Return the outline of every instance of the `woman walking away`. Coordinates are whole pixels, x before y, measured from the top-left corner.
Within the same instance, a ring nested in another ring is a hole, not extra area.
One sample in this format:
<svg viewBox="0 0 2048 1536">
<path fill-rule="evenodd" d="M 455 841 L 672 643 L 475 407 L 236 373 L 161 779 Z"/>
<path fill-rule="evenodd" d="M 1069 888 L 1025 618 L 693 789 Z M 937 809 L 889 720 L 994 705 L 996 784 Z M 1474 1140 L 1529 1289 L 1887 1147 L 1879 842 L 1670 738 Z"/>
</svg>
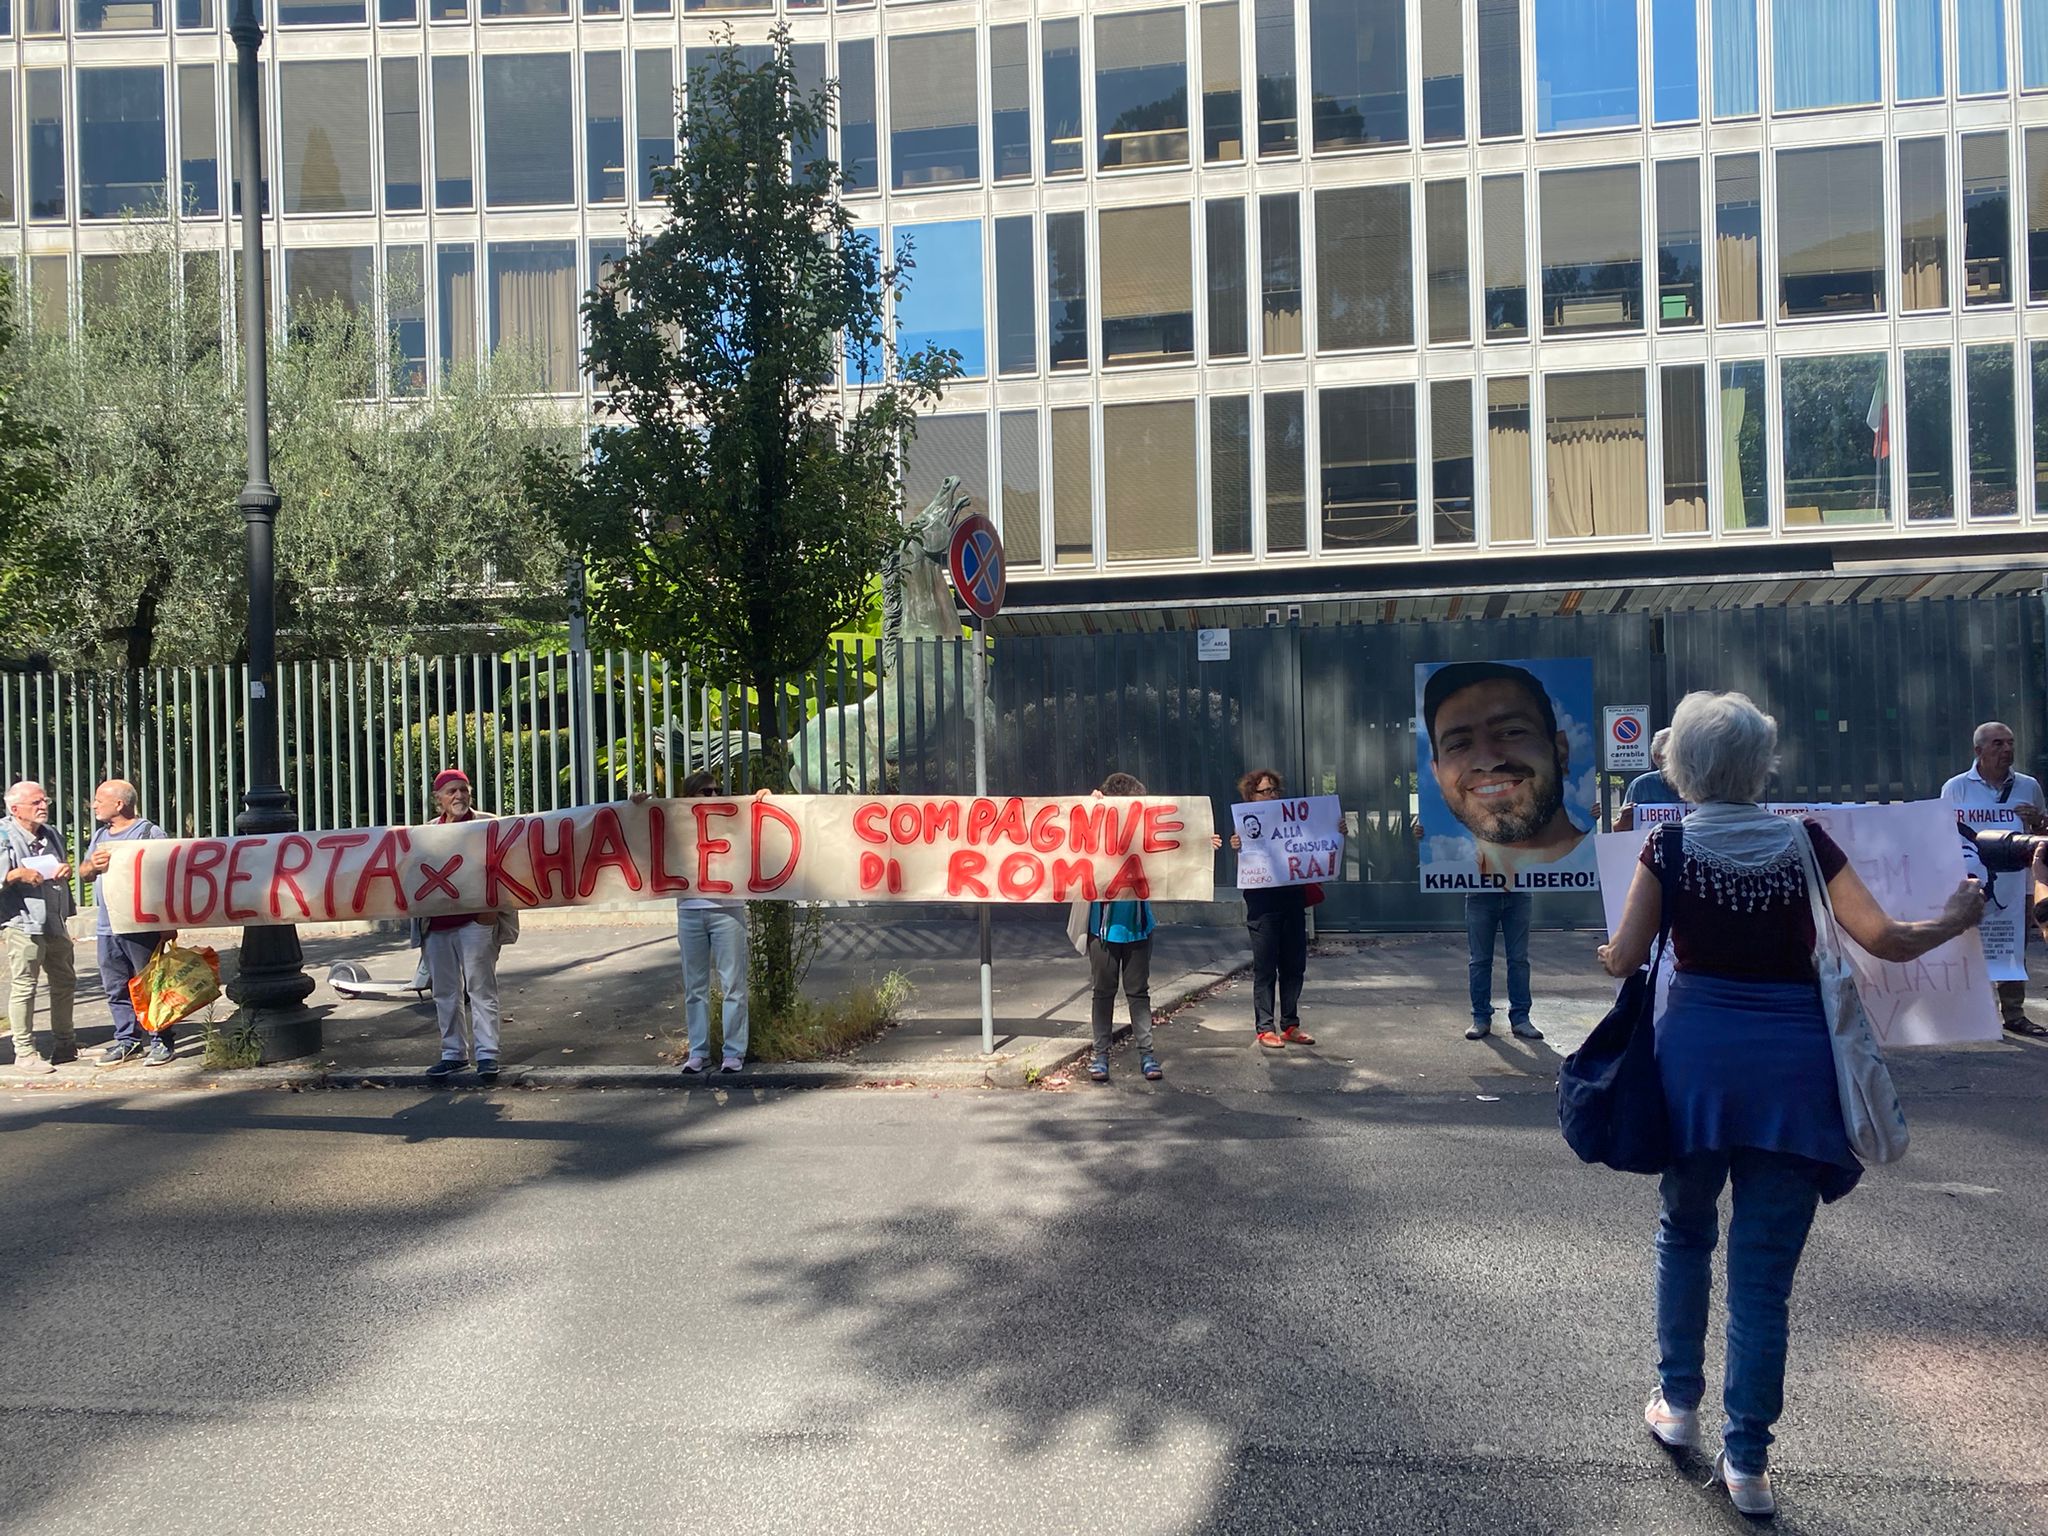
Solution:
<svg viewBox="0 0 2048 1536">
<path fill-rule="evenodd" d="M 1839 1199 L 1862 1173 L 1844 1125 L 1813 955 L 1816 939 L 1807 881 L 1809 851 L 1841 929 L 1879 960 L 1910 961 L 1981 922 L 1985 898 L 1973 880 L 1955 890 L 1939 918 L 1905 923 L 1885 914 L 1834 841 L 1814 821 L 1777 817 L 1756 804 L 1776 761 L 1777 725 L 1742 694 L 1695 692 L 1673 714 L 1665 771 L 1674 788 L 1697 809 L 1681 825 L 1658 828 L 1644 846 L 1618 931 L 1597 953 L 1610 976 L 1627 976 L 1644 964 L 1665 915 L 1663 874 L 1670 863 L 1674 973 L 1655 1031 L 1655 1055 L 1671 1121 L 1672 1160 L 1661 1177 L 1662 1214 L 1656 1241 L 1656 1306 L 1660 1385 L 1644 1409 L 1648 1428 L 1667 1447 L 1696 1446 L 1719 1197 L 1725 1184 L 1733 1188 L 1727 1247 L 1727 1328 L 1722 1449 L 1714 1466 L 1738 1511 L 1759 1518 L 1776 1512 L 1767 1457 L 1782 1404 L 1790 1290 L 1818 1202 Z"/>
<path fill-rule="evenodd" d="M 1280 1050 L 1288 1044 L 1313 1045 L 1315 1038 L 1301 1029 L 1297 1011 L 1307 960 L 1306 886 L 1292 885 L 1242 891 L 1253 960 L 1254 1029 L 1258 1046 Z M 1284 784 L 1276 771 L 1259 767 L 1243 775 L 1236 785 L 1241 802 L 1278 799 Z M 1242 840 L 1234 831 L 1229 839 L 1233 849 L 1239 848 Z M 1277 1018 L 1275 1003 L 1276 982 L 1278 995 Z"/>
</svg>

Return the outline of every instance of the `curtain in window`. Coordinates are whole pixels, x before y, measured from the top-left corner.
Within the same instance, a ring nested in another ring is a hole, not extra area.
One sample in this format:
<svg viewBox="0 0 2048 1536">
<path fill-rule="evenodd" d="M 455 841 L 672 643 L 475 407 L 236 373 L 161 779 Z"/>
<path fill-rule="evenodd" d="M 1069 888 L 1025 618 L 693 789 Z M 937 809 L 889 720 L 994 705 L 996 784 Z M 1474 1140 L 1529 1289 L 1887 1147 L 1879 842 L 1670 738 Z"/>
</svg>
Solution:
<svg viewBox="0 0 2048 1536">
<path fill-rule="evenodd" d="M 1193 400 L 1105 405 L 1103 413 L 1105 489 L 1105 529 L 1109 561 L 1194 557 L 1198 547 L 1196 409 Z"/>
<path fill-rule="evenodd" d="M 1491 543 L 1525 541 L 1533 538 L 1533 488 L 1530 451 L 1529 386 L 1527 378 L 1492 378 L 1487 381 L 1488 411 L 1488 479 Z"/>
<path fill-rule="evenodd" d="M 1774 67 L 1774 106 L 1780 111 L 1874 103 L 1879 100 L 1879 33 L 1877 0 L 1775 0 L 1772 11 Z"/>
<path fill-rule="evenodd" d="M 1895 0 L 1895 99 L 1900 102 L 1936 98 L 1943 94 L 1943 36 L 1941 0 Z"/>
<path fill-rule="evenodd" d="M 1559 537 L 1607 537 L 1647 533 L 1647 455 L 1642 374 L 1632 373 L 1554 377 L 1547 382 L 1546 465 L 1549 533 Z"/>
<path fill-rule="evenodd" d="M 1718 117 L 1755 115 L 1758 110 L 1756 71 L 1757 42 L 1755 0 L 1713 0 L 1711 41 L 1714 114 Z"/>
<path fill-rule="evenodd" d="M 1740 449 L 1741 432 L 1746 412 L 1747 393 L 1743 388 L 1723 386 L 1720 391 L 1721 414 L 1722 500 L 1725 508 L 1723 524 L 1726 529 L 1741 529 L 1751 525 L 1747 521 Z"/>
<path fill-rule="evenodd" d="M 566 242 L 524 242 L 491 246 L 490 257 L 492 349 L 510 346 L 530 353 L 543 371 L 544 388 L 550 393 L 567 393 L 575 390 L 579 340 L 577 324 L 574 247 Z"/>
<path fill-rule="evenodd" d="M 1040 484 L 1040 420 L 1035 409 L 1002 412 L 999 423 L 1001 490 L 999 521 L 1007 561 L 1014 566 L 1035 568 L 1043 565 Z"/>
<path fill-rule="evenodd" d="M 1959 90 L 1964 95 L 2001 93 L 2006 90 L 2004 0 L 1957 0 L 1957 62 Z"/>
</svg>

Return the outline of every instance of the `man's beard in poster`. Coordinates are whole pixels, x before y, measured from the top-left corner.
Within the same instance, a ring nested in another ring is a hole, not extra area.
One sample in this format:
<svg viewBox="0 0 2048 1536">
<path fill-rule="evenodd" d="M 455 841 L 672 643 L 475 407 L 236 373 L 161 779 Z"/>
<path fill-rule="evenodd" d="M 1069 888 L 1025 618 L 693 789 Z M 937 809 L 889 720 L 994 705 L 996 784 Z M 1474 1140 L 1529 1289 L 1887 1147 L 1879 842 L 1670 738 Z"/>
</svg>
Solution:
<svg viewBox="0 0 2048 1536">
<path fill-rule="evenodd" d="M 1561 754 L 1554 758 L 1554 772 L 1549 775 L 1532 775 L 1534 800 L 1527 811 L 1504 810 L 1490 814 L 1482 812 L 1465 826 L 1483 841 L 1499 845 L 1513 846 L 1534 839 L 1564 806 L 1564 779 L 1567 763 Z M 1504 762 L 1497 771 L 1512 771 L 1517 765 Z"/>
</svg>

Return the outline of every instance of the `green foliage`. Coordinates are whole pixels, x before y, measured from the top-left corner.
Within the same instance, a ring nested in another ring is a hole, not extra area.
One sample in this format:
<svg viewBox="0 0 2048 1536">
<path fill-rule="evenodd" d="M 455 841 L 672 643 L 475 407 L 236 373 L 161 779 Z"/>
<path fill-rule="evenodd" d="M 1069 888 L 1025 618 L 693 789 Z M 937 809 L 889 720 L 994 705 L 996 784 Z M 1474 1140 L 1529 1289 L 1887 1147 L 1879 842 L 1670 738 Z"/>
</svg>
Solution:
<svg viewBox="0 0 2048 1536">
<path fill-rule="evenodd" d="M 749 1050 L 754 1059 L 766 1062 L 808 1062 L 826 1059 L 857 1048 L 899 1023 L 915 992 L 915 984 L 902 972 L 890 972 L 876 982 L 855 984 L 845 995 L 823 1003 L 799 996 L 794 1006 L 779 1015 L 765 1016 L 756 1009 L 750 1010 Z M 715 993 L 711 999 L 711 1048 L 714 1055 L 723 1050 L 721 1001 Z"/>
<path fill-rule="evenodd" d="M 57 490 L 57 461 L 53 432 L 26 412 L 18 399 L 22 391 L 16 302 L 11 277 L 0 270 L 0 633 L 15 637 L 46 632 L 68 621 L 68 604 L 76 595 L 76 572 L 84 554 L 71 535 L 51 527 L 47 509 Z"/>
<path fill-rule="evenodd" d="M 203 1024 L 203 1045 L 202 1064 L 209 1069 L 248 1069 L 262 1064 L 262 1046 L 254 1015 L 244 1010 L 239 1010 L 222 1023 L 216 1023 L 210 1014 Z"/>
</svg>

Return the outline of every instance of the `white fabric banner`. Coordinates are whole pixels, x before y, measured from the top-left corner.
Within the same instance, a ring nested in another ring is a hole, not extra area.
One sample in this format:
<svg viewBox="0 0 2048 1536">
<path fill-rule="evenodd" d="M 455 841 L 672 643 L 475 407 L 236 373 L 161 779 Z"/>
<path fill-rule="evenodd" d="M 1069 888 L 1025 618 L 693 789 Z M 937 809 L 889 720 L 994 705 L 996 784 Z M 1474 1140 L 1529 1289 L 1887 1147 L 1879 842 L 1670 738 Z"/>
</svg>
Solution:
<svg viewBox="0 0 2048 1536">
<path fill-rule="evenodd" d="M 1857 977 L 1859 995 L 1882 1047 L 1947 1045 L 2000 1039 L 2001 1026 L 1982 941 L 1973 930 L 1908 963 L 1878 961 L 1843 933 L 1843 944 Z M 1771 805 L 1775 813 L 1813 816 L 1844 851 L 1882 909 L 1898 919 L 1915 920 L 1937 917 L 1965 872 L 1953 809 L 1939 801 L 1875 805 Z M 1648 828 L 1596 837 L 1603 904 L 1610 934 L 1619 926 L 1624 902 Z"/>
<path fill-rule="evenodd" d="M 1237 889 L 1244 890 L 1300 885 L 1336 879 L 1343 847 L 1342 814 L 1338 796 L 1288 797 L 1235 804 L 1231 810 L 1238 840 Z"/>
<path fill-rule="evenodd" d="M 1207 797 L 1070 798 L 788 796 L 650 800 L 448 824 L 239 837 L 113 843 L 110 866 L 97 883 L 114 931 L 431 916 L 698 896 L 774 900 L 1028 903 L 1095 899 L 1212 900 L 1214 864 Z"/>
</svg>

